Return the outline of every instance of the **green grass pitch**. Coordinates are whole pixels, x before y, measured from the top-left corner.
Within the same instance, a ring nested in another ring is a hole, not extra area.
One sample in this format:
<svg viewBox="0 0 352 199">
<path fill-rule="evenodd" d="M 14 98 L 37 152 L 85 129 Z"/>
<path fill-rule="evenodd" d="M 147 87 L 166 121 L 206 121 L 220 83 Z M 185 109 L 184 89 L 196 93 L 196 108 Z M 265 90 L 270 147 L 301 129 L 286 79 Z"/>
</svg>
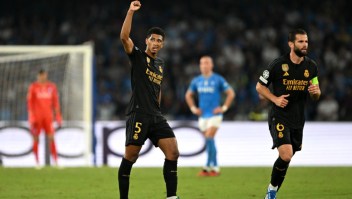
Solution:
<svg viewBox="0 0 352 199">
<path fill-rule="evenodd" d="M 0 199 L 118 199 L 117 172 L 117 168 L 102 167 L 96 168 L 69 168 L 59 169 L 46 167 L 40 170 L 32 168 L 0 168 Z M 200 168 L 186 167 L 188 168 L 181 167 L 178 172 L 179 180 L 178 193 L 181 199 L 250 199 L 263 198 L 268 184 L 271 171 L 270 167 L 223 167 L 221 176 L 215 177 L 199 177 L 196 175 Z M 278 198 L 287 199 L 352 199 L 352 167 L 290 167 L 284 185 L 278 194 Z M 133 168 L 131 177 L 130 192 L 130 199 L 165 199 L 165 187 L 162 174 L 162 168 Z"/>
</svg>

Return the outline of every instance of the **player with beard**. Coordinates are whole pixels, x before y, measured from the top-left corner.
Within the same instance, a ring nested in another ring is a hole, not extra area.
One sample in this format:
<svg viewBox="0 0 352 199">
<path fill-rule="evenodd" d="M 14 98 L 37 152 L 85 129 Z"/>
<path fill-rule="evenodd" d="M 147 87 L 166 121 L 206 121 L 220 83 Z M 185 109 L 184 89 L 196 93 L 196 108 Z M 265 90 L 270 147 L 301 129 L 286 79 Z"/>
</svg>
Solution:
<svg viewBox="0 0 352 199">
<path fill-rule="evenodd" d="M 290 48 L 290 52 L 276 59 L 265 69 L 260 77 L 256 87 L 257 92 L 263 97 L 271 101 L 272 105 L 268 120 L 269 124 L 269 128 L 273 141 L 273 149 L 278 148 L 279 156 L 273 166 L 270 183 L 268 187 L 265 199 L 276 199 L 276 194 L 283 182 L 290 162 L 296 151 L 300 151 L 302 147 L 303 130 L 305 121 L 304 111 L 308 93 L 312 100 L 318 100 L 321 94 L 318 81 L 318 71 L 316 62 L 307 56 L 308 52 L 308 37 L 306 31 L 301 29 L 297 29 L 290 32 L 288 36 L 288 44 Z M 269 90 L 269 85 L 272 85 L 272 90 Z"/>
</svg>

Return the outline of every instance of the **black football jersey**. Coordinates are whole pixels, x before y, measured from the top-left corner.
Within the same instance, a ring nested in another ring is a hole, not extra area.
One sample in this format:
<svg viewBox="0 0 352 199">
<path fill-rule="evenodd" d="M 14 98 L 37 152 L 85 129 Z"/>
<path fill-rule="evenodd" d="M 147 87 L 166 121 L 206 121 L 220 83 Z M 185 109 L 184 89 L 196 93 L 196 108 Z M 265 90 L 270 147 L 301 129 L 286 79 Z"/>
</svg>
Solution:
<svg viewBox="0 0 352 199">
<path fill-rule="evenodd" d="M 305 56 L 303 61 L 299 64 L 294 64 L 290 59 L 289 54 L 287 54 L 282 56 L 270 63 L 259 78 L 259 83 L 267 87 L 271 84 L 272 86 L 272 92 L 275 96 L 279 96 L 289 94 L 291 95 L 285 99 L 289 101 L 287 106 L 283 108 L 276 106 L 273 102 L 271 111 L 269 115 L 269 122 L 274 118 L 280 121 L 288 126 L 292 128 L 303 128 L 305 121 L 305 116 L 304 111 L 307 98 L 309 95 L 308 89 L 309 85 L 309 81 L 318 76 L 318 72 L 317 65 L 313 60 L 306 56 Z"/>
<path fill-rule="evenodd" d="M 127 111 L 127 115 L 133 112 L 138 112 L 153 115 L 161 115 L 159 100 L 161 85 L 163 78 L 163 74 L 164 62 L 159 58 L 155 59 L 149 56 L 143 51 L 138 48 L 139 47 L 134 46 L 132 52 L 128 55 L 129 57 L 132 68 L 131 71 L 131 78 L 132 94 Z"/>
</svg>

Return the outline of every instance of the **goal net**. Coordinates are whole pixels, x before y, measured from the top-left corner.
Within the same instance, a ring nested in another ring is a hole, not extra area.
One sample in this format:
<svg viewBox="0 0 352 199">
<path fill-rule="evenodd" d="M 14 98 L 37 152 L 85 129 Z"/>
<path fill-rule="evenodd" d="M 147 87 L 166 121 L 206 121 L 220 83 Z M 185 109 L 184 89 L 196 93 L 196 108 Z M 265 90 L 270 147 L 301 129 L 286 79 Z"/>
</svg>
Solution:
<svg viewBox="0 0 352 199">
<path fill-rule="evenodd" d="M 63 120 L 63 128 L 65 133 L 56 134 L 55 137 L 61 137 L 57 141 L 59 155 L 66 158 L 83 157 L 87 164 L 91 164 L 92 113 L 92 45 L 88 44 L 87 45 L 71 46 L 0 46 L 0 129 L 0 139 L 1 137 L 0 145 L 9 145 L 4 138 L 11 133 L 10 127 L 23 127 L 27 122 L 27 104 L 26 97 L 29 85 L 35 81 L 39 70 L 43 69 L 47 71 L 49 80 L 55 83 L 58 89 L 62 116 Z M 6 150 L 10 151 L 9 146 L 5 149 L 0 146 L 0 155 L 6 156 Z M 84 133 L 77 136 L 77 129 Z M 81 149 L 76 149 L 69 151 L 72 147 L 76 148 L 81 146 Z M 83 136 L 84 139 L 78 139 Z M 78 140 L 72 139 L 76 137 Z"/>
</svg>

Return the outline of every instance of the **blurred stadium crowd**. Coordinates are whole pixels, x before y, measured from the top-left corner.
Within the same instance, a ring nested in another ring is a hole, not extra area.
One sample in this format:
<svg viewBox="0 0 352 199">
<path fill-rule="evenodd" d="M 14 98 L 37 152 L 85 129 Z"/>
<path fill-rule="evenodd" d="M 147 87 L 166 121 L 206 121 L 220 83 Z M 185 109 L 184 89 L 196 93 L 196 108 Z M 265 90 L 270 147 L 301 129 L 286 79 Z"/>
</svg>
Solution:
<svg viewBox="0 0 352 199">
<path fill-rule="evenodd" d="M 192 78 L 199 73 L 198 61 L 201 55 L 208 54 L 215 59 L 215 71 L 224 76 L 237 92 L 236 100 L 225 116 L 225 120 L 265 120 L 269 103 L 258 98 L 255 87 L 260 72 L 270 61 L 289 50 L 287 46 L 287 35 L 289 30 L 299 27 L 307 30 L 309 38 L 309 56 L 317 61 L 319 68 L 319 77 L 322 94 L 321 100 L 317 103 L 309 102 L 306 116 L 308 120 L 352 121 L 352 23 L 349 11 L 351 4 L 349 0 L 329 1 L 297 1 L 251 0 L 247 1 L 221 0 L 190 0 L 164 1 L 148 0 L 142 2 L 142 9 L 135 14 L 131 36 L 137 46 L 144 48 L 145 31 L 152 26 L 160 26 L 166 30 L 166 44 L 160 55 L 166 61 L 165 76 L 163 86 L 162 110 L 169 119 L 194 119 L 185 102 L 184 94 Z M 96 88 L 95 99 L 97 107 L 96 115 L 98 120 L 124 119 L 125 108 L 130 98 L 130 71 L 128 59 L 123 50 L 119 37 L 120 29 L 130 2 L 121 0 L 85 1 L 45 1 L 41 0 L 31 1 L 14 0 L 0 7 L 0 45 L 52 45 L 79 44 L 89 41 L 94 41 L 95 59 L 95 77 Z"/>
</svg>

